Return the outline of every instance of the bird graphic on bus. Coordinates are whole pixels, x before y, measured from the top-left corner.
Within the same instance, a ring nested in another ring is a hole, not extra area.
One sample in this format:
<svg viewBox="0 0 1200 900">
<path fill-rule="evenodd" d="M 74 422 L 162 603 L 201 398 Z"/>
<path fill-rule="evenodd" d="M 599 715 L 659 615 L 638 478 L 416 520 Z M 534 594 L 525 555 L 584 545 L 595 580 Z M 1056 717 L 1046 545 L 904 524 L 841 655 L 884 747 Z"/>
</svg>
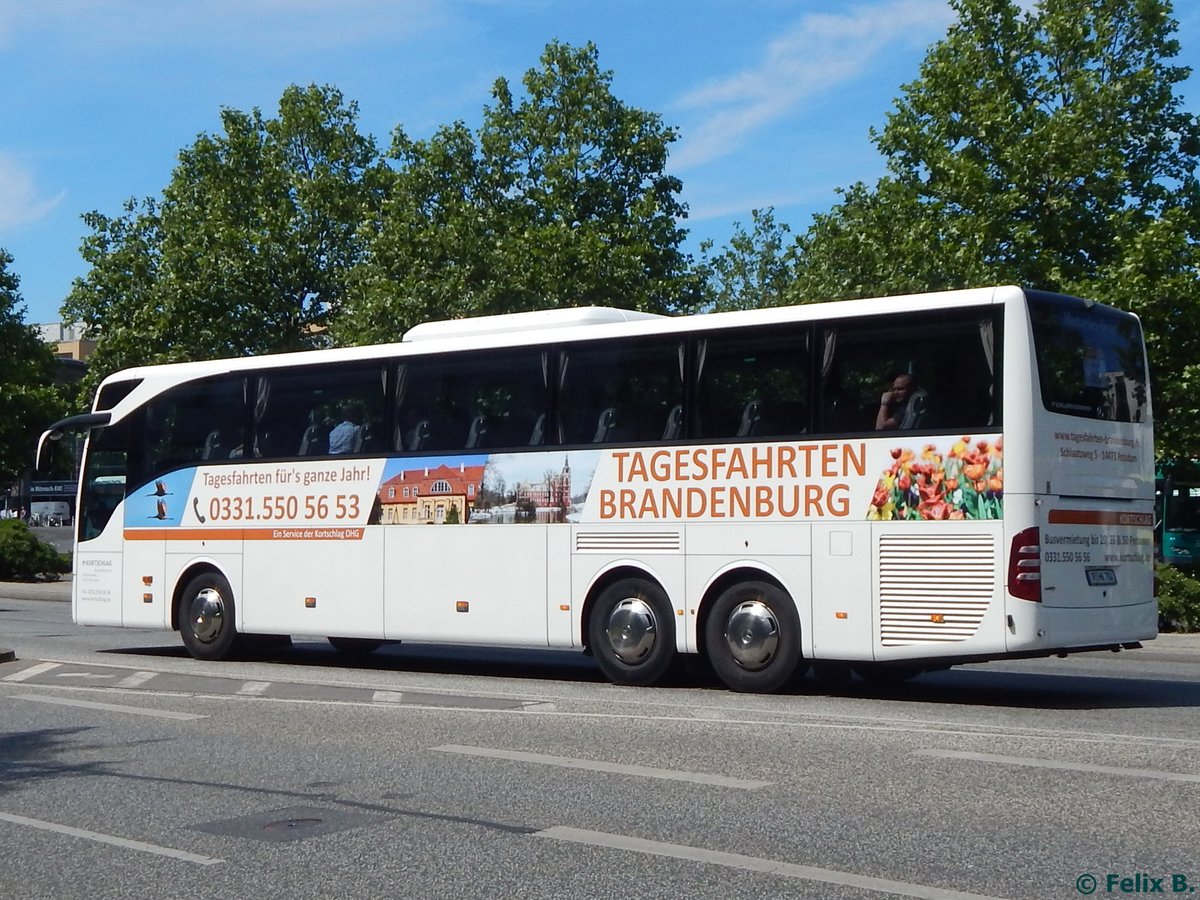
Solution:
<svg viewBox="0 0 1200 900">
<path fill-rule="evenodd" d="M 168 518 L 167 508 L 165 502 L 161 499 L 156 502 L 156 513 L 150 517 L 159 520 L 164 520 Z"/>
<path fill-rule="evenodd" d="M 147 496 L 153 496 L 160 497 L 169 495 L 165 483 L 162 481 L 155 481 L 155 490 Z"/>
</svg>

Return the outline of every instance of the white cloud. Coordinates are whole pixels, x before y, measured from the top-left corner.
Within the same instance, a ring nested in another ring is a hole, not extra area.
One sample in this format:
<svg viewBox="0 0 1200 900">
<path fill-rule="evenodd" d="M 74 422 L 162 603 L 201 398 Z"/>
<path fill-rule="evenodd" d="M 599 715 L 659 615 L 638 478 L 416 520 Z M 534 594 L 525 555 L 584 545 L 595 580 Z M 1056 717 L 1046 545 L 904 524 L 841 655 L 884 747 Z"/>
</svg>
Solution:
<svg viewBox="0 0 1200 900">
<path fill-rule="evenodd" d="M 678 107 L 701 115 L 699 123 L 685 130 L 678 150 L 672 154 L 672 168 L 681 171 L 722 157 L 741 147 L 756 131 L 795 112 L 806 99 L 826 94 L 859 76 L 893 44 L 917 42 L 924 45 L 941 36 L 954 16 L 946 0 L 892 0 L 874 5 L 854 7 L 841 14 L 811 14 L 802 18 L 789 32 L 771 42 L 759 64 L 693 90 L 676 102 Z"/>
<path fill-rule="evenodd" d="M 40 198 L 30 172 L 8 155 L 0 153 L 0 233 L 17 226 L 43 218 L 62 202 L 66 195 L 65 189 L 54 197 L 47 199 Z"/>
</svg>

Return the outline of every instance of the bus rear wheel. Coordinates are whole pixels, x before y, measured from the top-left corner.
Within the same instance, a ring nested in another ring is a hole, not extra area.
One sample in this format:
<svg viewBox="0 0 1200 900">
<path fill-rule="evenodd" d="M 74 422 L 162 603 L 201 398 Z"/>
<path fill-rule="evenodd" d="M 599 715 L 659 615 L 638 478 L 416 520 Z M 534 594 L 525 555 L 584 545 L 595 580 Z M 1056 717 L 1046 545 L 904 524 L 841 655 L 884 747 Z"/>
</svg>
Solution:
<svg viewBox="0 0 1200 900">
<path fill-rule="evenodd" d="M 232 589 L 224 576 L 216 572 L 205 572 L 190 581 L 179 598 L 178 619 L 181 636 L 187 650 L 194 658 L 213 661 L 228 659 L 237 652 L 240 643 L 235 624 L 235 607 Z"/>
<path fill-rule="evenodd" d="M 708 614 L 705 626 L 705 649 L 714 671 L 731 690 L 742 692 L 772 692 L 783 688 L 800 671 L 801 657 L 799 617 L 790 596 L 775 584 L 762 581 L 746 581 L 732 586 L 719 595 Z"/>
<path fill-rule="evenodd" d="M 589 620 L 589 646 L 603 673 L 614 683 L 630 685 L 649 685 L 658 682 L 667 672 L 675 657 L 675 634 L 672 610 L 664 591 L 655 582 L 640 578 L 627 578 L 616 582 L 604 589 L 597 599 Z"/>
</svg>

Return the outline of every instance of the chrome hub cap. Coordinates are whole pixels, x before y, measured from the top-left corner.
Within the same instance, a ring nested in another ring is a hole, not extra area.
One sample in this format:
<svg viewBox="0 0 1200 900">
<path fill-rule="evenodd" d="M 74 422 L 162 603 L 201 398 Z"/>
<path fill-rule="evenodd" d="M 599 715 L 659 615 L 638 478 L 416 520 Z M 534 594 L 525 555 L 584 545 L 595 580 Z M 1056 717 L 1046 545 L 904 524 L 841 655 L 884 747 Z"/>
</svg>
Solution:
<svg viewBox="0 0 1200 900">
<path fill-rule="evenodd" d="M 770 607 L 757 599 L 741 603 L 730 612 L 725 629 L 725 637 L 731 654 L 738 665 L 750 671 L 762 669 L 770 663 L 776 653 L 779 639 L 779 624 Z"/>
<path fill-rule="evenodd" d="M 189 615 L 192 630 L 198 641 L 207 644 L 213 642 L 220 634 L 224 626 L 225 607 L 223 599 L 218 591 L 213 588 L 205 588 L 196 594 L 190 604 Z"/>
<path fill-rule="evenodd" d="M 626 664 L 632 665 L 642 662 L 652 649 L 656 640 L 657 624 L 652 608 L 643 600 L 636 598 L 626 598 L 615 605 L 607 624 L 607 634 L 614 653 Z"/>
</svg>

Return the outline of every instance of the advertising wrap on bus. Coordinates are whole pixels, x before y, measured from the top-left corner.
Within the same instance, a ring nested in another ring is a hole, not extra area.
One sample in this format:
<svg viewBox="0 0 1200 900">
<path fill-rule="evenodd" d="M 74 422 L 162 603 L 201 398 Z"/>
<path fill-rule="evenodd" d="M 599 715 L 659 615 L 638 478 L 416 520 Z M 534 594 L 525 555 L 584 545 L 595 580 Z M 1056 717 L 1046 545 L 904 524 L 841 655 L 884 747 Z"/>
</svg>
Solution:
<svg viewBox="0 0 1200 900">
<path fill-rule="evenodd" d="M 207 466 L 170 472 L 126 498 L 124 521 L 127 539 L 221 539 L 340 540 L 360 538 L 365 525 L 579 523 L 631 521 L 946 520 L 999 519 L 1003 517 L 1003 444 L 1000 435 L 964 435 L 942 444 L 902 439 L 699 446 L 664 449 L 573 450 L 547 453 L 468 454 L 405 459 Z"/>
<path fill-rule="evenodd" d="M 587 649 L 613 682 L 651 685 L 664 676 L 675 653 L 704 654 L 724 683 L 737 690 L 777 690 L 816 659 L 854 665 L 863 676 L 901 677 L 957 662 L 1125 647 L 1154 636 L 1152 419 L 1141 330 L 1135 315 L 1084 300 L 1005 287 L 685 317 L 627 317 L 619 312 L 544 311 L 536 320 L 504 317 L 422 326 L 421 340 L 269 357 L 144 367 L 109 376 L 89 413 L 57 424 L 88 431 L 79 490 L 74 611 L 77 622 L 178 629 L 190 654 L 215 661 L 235 653 L 242 636 L 329 637 L 337 647 L 398 641 Z"/>
</svg>

